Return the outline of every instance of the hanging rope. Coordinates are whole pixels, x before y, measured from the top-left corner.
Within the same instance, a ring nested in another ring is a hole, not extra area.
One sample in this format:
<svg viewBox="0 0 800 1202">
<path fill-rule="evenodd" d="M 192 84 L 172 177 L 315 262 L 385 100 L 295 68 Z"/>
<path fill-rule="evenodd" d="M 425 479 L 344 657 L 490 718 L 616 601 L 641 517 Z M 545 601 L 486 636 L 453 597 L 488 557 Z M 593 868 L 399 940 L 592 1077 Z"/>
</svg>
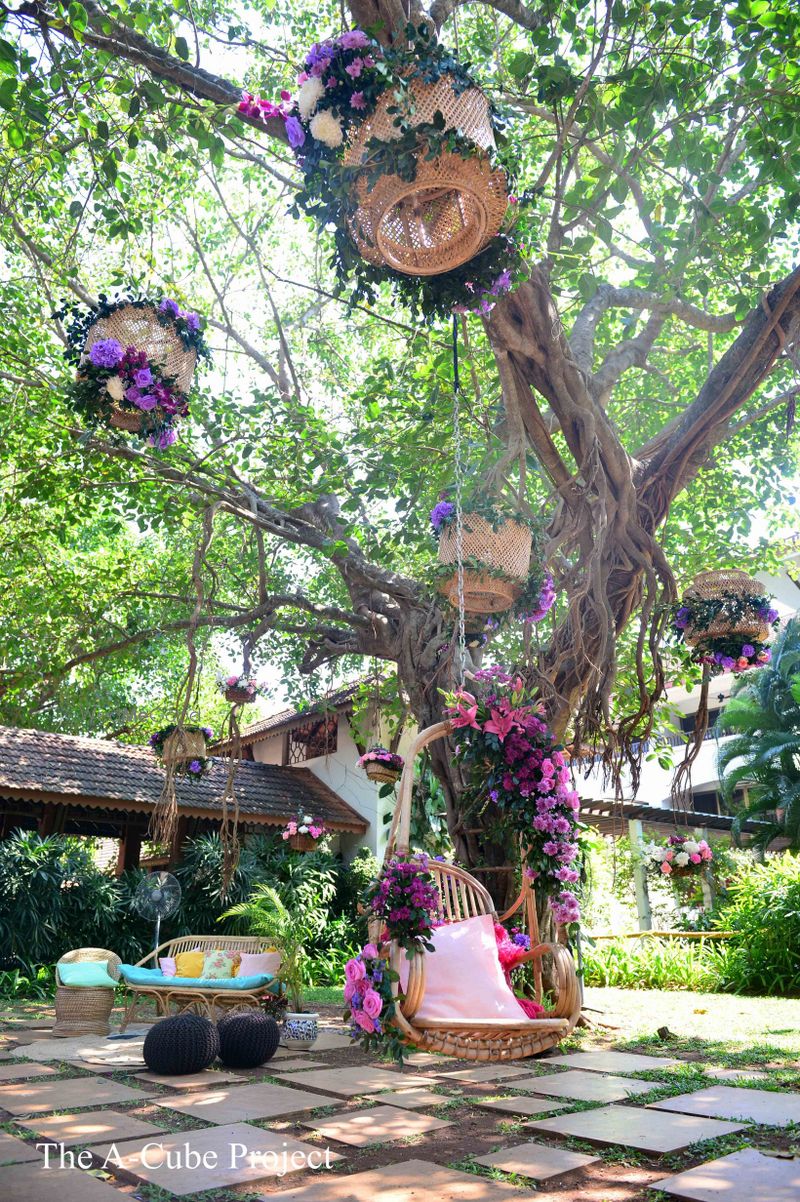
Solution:
<svg viewBox="0 0 800 1202">
<path fill-rule="evenodd" d="M 671 796 L 674 815 L 681 809 L 686 820 L 688 815 L 692 784 L 691 774 L 693 765 L 701 752 L 709 724 L 709 711 L 708 702 L 711 673 L 710 665 L 704 663 L 699 701 L 695 717 L 694 730 L 691 741 L 687 742 L 684 758 L 674 774 Z M 674 823 L 677 831 L 677 818 Z"/>
<path fill-rule="evenodd" d="M 463 548 L 463 465 L 460 420 L 460 398 L 461 394 L 458 355 L 458 319 L 454 313 L 452 327 L 453 349 L 453 390 L 454 394 L 453 415 L 453 431 L 455 466 L 456 549 L 457 571 L 458 619 L 455 665 L 457 680 L 460 688 L 464 686 L 466 663 L 465 608 Z"/>
</svg>

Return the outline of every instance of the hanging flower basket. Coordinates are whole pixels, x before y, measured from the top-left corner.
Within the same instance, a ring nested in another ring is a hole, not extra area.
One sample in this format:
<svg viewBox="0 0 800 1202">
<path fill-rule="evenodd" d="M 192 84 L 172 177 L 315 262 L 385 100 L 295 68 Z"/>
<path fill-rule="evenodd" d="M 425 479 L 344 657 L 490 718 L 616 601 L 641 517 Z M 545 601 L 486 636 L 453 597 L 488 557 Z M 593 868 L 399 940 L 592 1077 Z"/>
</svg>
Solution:
<svg viewBox="0 0 800 1202">
<path fill-rule="evenodd" d="M 713 860 L 713 852 L 705 839 L 696 840 L 688 836 L 675 834 L 669 837 L 665 844 L 654 841 L 642 844 L 642 851 L 647 869 L 653 874 L 668 879 L 702 875 L 706 865 Z"/>
<path fill-rule="evenodd" d="M 702 572 L 695 576 L 674 616 L 673 625 L 677 639 L 692 649 L 691 658 L 695 662 L 710 666 L 712 670 L 740 672 L 769 662 L 772 654 L 766 644 L 771 632 L 778 625 L 778 613 L 770 604 L 763 585 L 738 568 Z"/>
<path fill-rule="evenodd" d="M 466 613 L 492 614 L 510 609 L 521 592 L 529 573 L 532 545 L 532 533 L 529 527 L 512 519 L 503 521 L 497 528 L 479 514 L 468 512 L 463 515 L 462 554 L 464 585 L 464 608 Z M 439 563 L 445 567 L 456 565 L 455 572 L 443 572 L 438 586 L 452 606 L 458 608 L 457 533 L 455 522 L 442 527 L 439 543 Z"/>
<path fill-rule="evenodd" d="M 310 815 L 299 814 L 296 818 L 289 821 L 282 833 L 282 838 L 293 850 L 307 852 L 315 850 L 322 838 L 328 833 L 322 821 L 317 819 Z"/>
<path fill-rule="evenodd" d="M 489 156 L 496 148 L 488 100 L 477 87 L 458 90 L 457 80 L 445 74 L 432 84 L 417 78 L 408 79 L 405 94 L 390 88 L 380 97 L 373 113 L 358 127 L 344 154 L 344 167 L 357 167 L 370 159 L 367 144 L 374 139 L 385 143 L 401 137 L 397 124 L 398 108 L 415 130 L 444 118 L 444 130 L 458 130 L 474 149 L 470 156 L 444 151 L 429 159 L 421 143 L 415 156 L 413 180 L 388 171 L 375 180 L 368 169 L 361 172 L 354 183 L 355 210 L 349 222 L 350 232 L 362 256 L 369 262 L 407 274 L 425 276 L 442 274 L 467 262 L 479 254 L 500 231 L 509 201 L 504 170 L 491 168 Z"/>
<path fill-rule="evenodd" d="M 150 439 L 151 445 L 164 449 L 176 440 L 176 423 L 188 413 L 188 397 L 199 355 L 208 355 L 197 313 L 181 310 L 176 301 L 129 298 L 110 302 L 105 299 L 87 311 L 76 308 L 61 311 L 60 317 L 69 316 L 67 357 L 78 369 L 67 399 L 91 425 L 103 424 Z"/>
<path fill-rule="evenodd" d="M 254 703 L 260 692 L 260 687 L 257 681 L 245 674 L 218 677 L 218 688 L 228 702 L 237 705 Z"/>
<path fill-rule="evenodd" d="M 364 768 L 368 779 L 377 783 L 395 784 L 401 776 L 404 764 L 403 757 L 377 744 L 358 759 L 358 766 Z"/>
<path fill-rule="evenodd" d="M 186 776 L 190 779 L 199 779 L 211 766 L 211 760 L 206 753 L 207 740 L 214 736 L 210 727 L 191 726 L 181 727 L 172 724 L 150 735 L 149 745 L 165 766 L 170 767 L 175 773 Z"/>
</svg>

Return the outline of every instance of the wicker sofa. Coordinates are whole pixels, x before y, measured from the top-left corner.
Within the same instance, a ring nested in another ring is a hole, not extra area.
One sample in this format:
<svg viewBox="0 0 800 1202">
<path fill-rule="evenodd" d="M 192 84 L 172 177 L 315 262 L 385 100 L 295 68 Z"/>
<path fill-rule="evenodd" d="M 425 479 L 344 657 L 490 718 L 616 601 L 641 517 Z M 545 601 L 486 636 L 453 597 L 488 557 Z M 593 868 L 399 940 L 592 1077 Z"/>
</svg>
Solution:
<svg viewBox="0 0 800 1202">
<path fill-rule="evenodd" d="M 215 982 L 204 985 L 172 984 L 168 977 L 162 981 L 132 982 L 125 979 L 123 966 L 123 978 L 128 997 L 121 1030 L 125 1030 L 135 1017 L 139 1003 L 144 999 L 150 999 L 155 1003 L 157 1015 L 167 1016 L 174 1005 L 176 1013 L 191 1011 L 215 1020 L 219 1012 L 228 1008 L 257 1005 L 262 997 L 279 992 L 281 988 L 279 978 L 275 977 L 254 989 L 226 988 L 224 982 Z M 136 964 L 135 968 L 157 968 L 159 958 L 174 958 L 180 953 L 198 950 L 205 952 L 220 950 L 243 953 L 262 953 L 271 950 L 270 940 L 252 936 L 190 936 L 177 938 L 162 944 Z"/>
</svg>

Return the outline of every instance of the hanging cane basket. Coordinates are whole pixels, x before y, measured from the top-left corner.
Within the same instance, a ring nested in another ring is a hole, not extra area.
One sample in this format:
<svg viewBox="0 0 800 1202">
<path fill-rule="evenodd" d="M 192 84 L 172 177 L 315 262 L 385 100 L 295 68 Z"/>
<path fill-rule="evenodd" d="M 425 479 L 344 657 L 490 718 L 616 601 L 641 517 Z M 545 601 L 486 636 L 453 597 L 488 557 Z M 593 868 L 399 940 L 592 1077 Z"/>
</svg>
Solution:
<svg viewBox="0 0 800 1202">
<path fill-rule="evenodd" d="M 685 593 L 685 602 L 689 607 L 693 601 L 718 601 L 720 607 L 715 617 L 703 627 L 690 624 L 684 631 L 685 642 L 691 647 L 716 638 L 739 638 L 765 642 L 769 637 L 769 626 L 759 611 L 756 601 L 765 597 L 766 589 L 761 583 L 738 568 L 700 572 Z M 726 605 L 728 598 L 733 604 L 752 597 L 754 604 L 743 612 L 739 603 L 735 616 Z"/>
<path fill-rule="evenodd" d="M 226 687 L 225 692 L 225 699 L 232 704 L 243 704 L 252 703 L 255 699 L 256 695 L 255 691 L 234 687 Z"/>
<path fill-rule="evenodd" d="M 144 352 L 150 362 L 160 367 L 165 376 L 174 379 L 176 388 L 185 395 L 190 391 L 198 354 L 195 349 L 186 347 L 170 322 L 161 323 L 155 306 L 126 304 L 97 319 L 88 330 L 82 356 L 86 358 L 93 345 L 100 340 L 115 339 L 125 348 L 132 347 Z M 112 411 L 112 424 L 122 429 L 139 429 L 113 421 Z"/>
<path fill-rule="evenodd" d="M 311 835 L 305 834 L 296 834 L 289 837 L 287 841 L 291 849 L 302 852 L 309 852 L 314 850 L 317 845 L 317 841 Z"/>
<path fill-rule="evenodd" d="M 128 432 L 141 433 L 146 415 L 141 411 L 135 410 L 125 410 L 114 403 L 111 410 L 109 421 L 112 427 Z M 146 416 L 150 426 L 163 424 L 166 414 L 159 406 L 148 412 Z"/>
<path fill-rule="evenodd" d="M 366 774 L 369 780 L 378 783 L 385 783 L 394 784 L 400 779 L 401 771 L 392 767 L 386 763 L 378 761 L 368 761 L 364 766 Z"/>
<path fill-rule="evenodd" d="M 497 529 L 477 513 L 465 513 L 463 517 L 462 544 L 462 561 L 476 560 L 488 570 L 482 571 L 464 567 L 464 611 L 471 614 L 491 614 L 510 609 L 520 592 L 529 572 L 532 546 L 532 534 L 529 528 L 513 520 L 506 521 Z M 457 531 L 454 524 L 443 529 L 439 543 L 439 563 L 458 565 Z M 451 576 L 447 576 L 439 586 L 453 607 L 458 607 L 458 570 Z"/>
<path fill-rule="evenodd" d="M 206 738 L 201 732 L 185 730 L 175 730 L 164 742 L 162 760 L 165 765 L 171 765 L 176 768 L 195 760 L 203 760 L 206 756 Z"/>
<path fill-rule="evenodd" d="M 478 88 L 469 88 L 456 95 L 451 76 L 444 75 L 433 84 L 413 78 L 408 81 L 408 101 L 417 124 L 430 123 L 438 111 L 444 116 L 446 129 L 457 129 L 473 143 L 476 152 L 466 157 L 448 151 L 428 160 L 421 148 L 413 182 L 394 174 L 382 174 L 377 180 L 362 172 L 355 185 L 356 208 L 349 222 L 350 232 L 362 256 L 371 263 L 411 275 L 430 276 L 447 272 L 475 257 L 499 233 L 508 203 L 505 171 L 491 168 L 488 155 L 496 146 L 487 99 Z M 374 112 L 358 128 L 344 155 L 344 167 L 357 167 L 364 159 L 367 144 L 372 138 L 384 142 L 400 137 L 394 109 L 405 104 L 391 87 L 381 97 Z"/>
</svg>

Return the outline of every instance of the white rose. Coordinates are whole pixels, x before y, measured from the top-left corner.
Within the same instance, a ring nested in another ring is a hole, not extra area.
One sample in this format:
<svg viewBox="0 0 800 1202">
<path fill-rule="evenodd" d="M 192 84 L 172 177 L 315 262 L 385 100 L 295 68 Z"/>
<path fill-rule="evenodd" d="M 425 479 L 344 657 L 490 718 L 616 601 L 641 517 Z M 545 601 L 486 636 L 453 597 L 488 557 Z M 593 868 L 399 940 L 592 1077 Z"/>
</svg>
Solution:
<svg viewBox="0 0 800 1202">
<path fill-rule="evenodd" d="M 108 393 L 114 400 L 119 401 L 124 400 L 125 390 L 122 379 L 117 375 L 109 378 L 106 384 L 106 389 Z"/>
<path fill-rule="evenodd" d="M 313 821 L 313 817 L 309 815 L 304 815 L 302 821 L 306 824 L 310 825 Z"/>
<path fill-rule="evenodd" d="M 298 833 L 303 835 L 308 834 L 308 827 L 304 824 L 298 827 Z"/>
<path fill-rule="evenodd" d="M 699 853 L 699 844 L 693 840 L 685 840 L 683 844 L 683 850 L 690 855 Z"/>
<path fill-rule="evenodd" d="M 674 864 L 679 867 L 684 867 L 689 864 L 690 857 L 686 851 L 679 851 L 674 857 Z"/>
<path fill-rule="evenodd" d="M 328 111 L 317 112 L 310 123 L 310 131 L 312 136 L 331 148 L 335 148 L 341 145 L 343 141 L 343 131 L 340 122 Z"/>
<path fill-rule="evenodd" d="M 316 108 L 319 101 L 326 89 L 320 78 L 312 76 L 303 83 L 297 92 L 297 106 L 302 120 L 307 121 Z"/>
</svg>

